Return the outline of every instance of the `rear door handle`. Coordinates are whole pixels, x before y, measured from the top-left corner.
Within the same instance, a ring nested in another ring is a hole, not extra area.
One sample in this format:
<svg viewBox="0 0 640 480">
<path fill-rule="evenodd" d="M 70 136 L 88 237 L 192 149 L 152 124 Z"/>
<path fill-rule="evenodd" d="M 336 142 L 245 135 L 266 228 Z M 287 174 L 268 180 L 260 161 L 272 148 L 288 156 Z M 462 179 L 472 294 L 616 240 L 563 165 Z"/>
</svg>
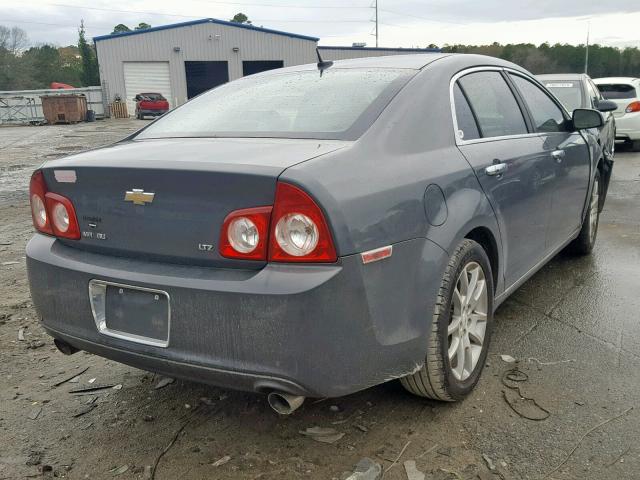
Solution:
<svg viewBox="0 0 640 480">
<path fill-rule="evenodd" d="M 551 151 L 551 156 L 555 159 L 557 163 L 561 163 L 564 158 L 566 153 L 565 152 L 564 150 L 556 150 L 552 152 Z"/>
<path fill-rule="evenodd" d="M 492 165 L 485 168 L 485 173 L 489 176 L 496 176 L 500 175 L 506 171 L 507 169 L 507 164 L 505 163 L 497 163 Z"/>
</svg>

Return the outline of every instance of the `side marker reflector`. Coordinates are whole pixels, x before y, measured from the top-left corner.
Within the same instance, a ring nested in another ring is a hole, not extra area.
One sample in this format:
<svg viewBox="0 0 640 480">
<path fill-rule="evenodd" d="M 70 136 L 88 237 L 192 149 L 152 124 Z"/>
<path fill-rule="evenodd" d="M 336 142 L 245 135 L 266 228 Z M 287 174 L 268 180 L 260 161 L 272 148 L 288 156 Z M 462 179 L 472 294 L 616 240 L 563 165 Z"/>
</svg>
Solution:
<svg viewBox="0 0 640 480">
<path fill-rule="evenodd" d="M 366 264 L 378 261 L 390 257 L 392 254 L 392 245 L 387 246 L 375 249 L 365 252 L 361 253 L 361 256 L 363 264 Z"/>
</svg>

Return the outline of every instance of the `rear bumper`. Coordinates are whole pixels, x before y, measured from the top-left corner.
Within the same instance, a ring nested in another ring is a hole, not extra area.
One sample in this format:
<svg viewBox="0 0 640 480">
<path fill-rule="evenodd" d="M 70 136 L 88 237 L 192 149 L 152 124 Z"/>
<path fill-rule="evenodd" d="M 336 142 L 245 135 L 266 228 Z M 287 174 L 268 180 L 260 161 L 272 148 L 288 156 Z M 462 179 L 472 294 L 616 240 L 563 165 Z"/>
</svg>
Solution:
<svg viewBox="0 0 640 480">
<path fill-rule="evenodd" d="M 158 263 L 100 255 L 71 248 L 50 237 L 36 234 L 27 246 L 27 265 L 33 301 L 48 332 L 78 348 L 143 369 L 229 388 L 264 392 L 276 389 L 305 396 L 340 396 L 411 373 L 423 363 L 434 302 L 447 259 L 444 251 L 426 239 L 417 239 L 396 244 L 391 258 L 363 266 L 358 255 L 342 257 L 337 265 L 322 266 L 269 264 L 260 271 L 206 268 Z M 169 346 L 165 348 L 143 344 L 104 335 L 97 329 L 90 306 L 88 284 L 92 278 L 167 291 L 171 298 L 171 326 Z"/>
<path fill-rule="evenodd" d="M 615 119 L 616 123 L 616 140 L 640 140 L 640 112 L 634 112 Z"/>
</svg>

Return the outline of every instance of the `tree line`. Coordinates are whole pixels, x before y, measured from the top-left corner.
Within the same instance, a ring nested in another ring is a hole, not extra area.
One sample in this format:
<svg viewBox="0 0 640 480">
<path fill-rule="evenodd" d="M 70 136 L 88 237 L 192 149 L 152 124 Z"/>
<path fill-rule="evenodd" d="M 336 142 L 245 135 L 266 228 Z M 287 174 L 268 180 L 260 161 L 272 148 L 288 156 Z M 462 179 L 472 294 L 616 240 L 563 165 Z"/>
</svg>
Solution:
<svg viewBox="0 0 640 480">
<path fill-rule="evenodd" d="M 48 88 L 51 82 L 59 82 L 78 87 L 100 85 L 95 46 L 87 41 L 82 21 L 79 27 L 77 44 L 62 47 L 46 44 L 31 46 L 25 31 L 17 27 L 0 26 L 0 90 L 14 90 Z M 488 45 L 446 45 L 442 47 L 442 52 L 484 54 L 504 59 L 518 64 L 536 74 L 551 73 L 574 73 L 585 72 L 586 45 L 553 44 L 545 43 L 537 46 L 533 44 L 505 44 L 493 43 Z M 636 47 L 620 48 L 595 44 L 589 47 L 588 74 L 594 78 L 606 76 L 627 76 L 640 77 L 640 49 Z M 230 21 L 240 23 L 250 23 L 246 15 L 239 13 Z M 131 31 L 126 25 L 120 24 L 114 27 L 114 33 Z M 140 23 L 134 30 L 152 28 L 150 24 Z M 430 48 L 439 48 L 431 43 Z"/>
<path fill-rule="evenodd" d="M 442 52 L 461 53 L 473 53 L 494 56 L 518 64 L 535 74 L 558 73 L 585 73 L 586 45 L 553 44 L 545 43 L 538 46 L 526 43 L 522 44 L 505 44 L 493 43 L 489 45 L 446 45 L 442 48 Z M 613 76 L 640 77 L 640 49 L 636 47 L 619 48 L 595 44 L 588 47 L 588 64 L 587 73 L 593 78 Z M 431 44 L 432 49 L 438 46 Z"/>
</svg>

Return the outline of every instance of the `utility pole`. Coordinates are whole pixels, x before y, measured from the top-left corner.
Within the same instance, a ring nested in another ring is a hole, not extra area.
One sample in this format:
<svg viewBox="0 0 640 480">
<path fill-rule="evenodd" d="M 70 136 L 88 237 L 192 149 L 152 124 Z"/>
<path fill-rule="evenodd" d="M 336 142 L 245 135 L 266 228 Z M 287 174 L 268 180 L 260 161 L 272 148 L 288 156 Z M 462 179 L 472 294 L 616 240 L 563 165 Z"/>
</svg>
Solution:
<svg viewBox="0 0 640 480">
<path fill-rule="evenodd" d="M 378 29 L 378 0 L 374 0 L 374 4 L 373 7 L 375 10 L 375 33 L 376 43 L 376 47 L 377 49 L 379 43 L 378 38 L 379 40 Z"/>
<path fill-rule="evenodd" d="M 589 44 L 590 26 L 590 22 L 588 23 L 587 34 L 586 47 L 585 58 L 585 62 L 584 73 L 587 74 L 588 72 L 589 51 Z"/>
</svg>

